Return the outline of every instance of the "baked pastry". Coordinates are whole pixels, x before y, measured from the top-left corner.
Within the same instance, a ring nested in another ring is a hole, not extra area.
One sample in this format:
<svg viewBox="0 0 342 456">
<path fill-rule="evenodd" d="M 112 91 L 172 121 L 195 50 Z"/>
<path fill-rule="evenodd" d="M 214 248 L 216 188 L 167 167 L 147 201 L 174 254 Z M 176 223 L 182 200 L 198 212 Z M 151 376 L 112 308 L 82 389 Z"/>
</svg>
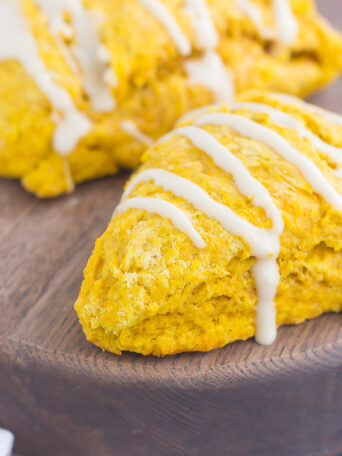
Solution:
<svg viewBox="0 0 342 456">
<path fill-rule="evenodd" d="M 244 340 L 255 335 L 258 342 L 269 345 L 275 339 L 277 325 L 295 324 L 329 311 L 336 312 L 342 310 L 342 117 L 326 111 L 289 96 L 251 91 L 229 106 L 209 107 L 193 113 L 187 121 L 163 138 L 144 155 L 144 163 L 130 181 L 106 231 L 96 242 L 94 251 L 84 272 L 84 281 L 75 307 L 87 339 L 106 350 L 119 354 L 123 349 L 144 354 L 164 355 L 193 350 L 206 351 L 240 339 Z"/>
<path fill-rule="evenodd" d="M 0 0 L 0 175 L 20 178 L 25 188 L 41 197 L 50 197 L 71 191 L 76 183 L 116 172 L 119 167 L 136 168 L 146 146 L 173 127 L 175 120 L 186 111 L 215 101 L 227 103 L 232 96 L 234 87 L 238 93 L 250 87 L 276 90 L 298 95 L 305 95 L 325 85 L 338 75 L 342 66 L 341 37 L 319 17 L 311 0 L 210 0 L 156 0 L 126 0 L 113 3 L 109 0 Z"/>
</svg>

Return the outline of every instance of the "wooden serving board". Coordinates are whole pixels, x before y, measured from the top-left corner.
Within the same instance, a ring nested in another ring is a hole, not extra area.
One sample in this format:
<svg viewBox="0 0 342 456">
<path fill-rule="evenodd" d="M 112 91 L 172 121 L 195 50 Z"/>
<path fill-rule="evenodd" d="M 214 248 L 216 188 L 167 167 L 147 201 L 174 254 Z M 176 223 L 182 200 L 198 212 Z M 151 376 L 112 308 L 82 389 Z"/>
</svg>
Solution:
<svg viewBox="0 0 342 456">
<path fill-rule="evenodd" d="M 183 354 L 162 359 L 129 354 L 119 357 L 105 353 L 85 341 L 73 307 L 82 279 L 82 271 L 97 236 L 103 232 L 118 201 L 128 174 L 122 173 L 117 176 L 79 186 L 74 194 L 49 201 L 40 201 L 28 194 L 14 181 L 0 180 L 0 425 L 13 431 L 16 436 L 16 451 L 23 456 L 188 456 L 313 456 L 317 455 L 336 456 L 342 453 L 342 315 L 327 315 L 298 326 L 281 328 L 276 342 L 270 347 L 259 346 L 253 340 L 234 343 L 225 348 L 206 353 Z M 313 100 L 322 106 L 342 112 L 342 81 L 317 96 Z M 339 0 L 321 0 L 322 9 L 342 28 L 342 7 Z"/>
</svg>

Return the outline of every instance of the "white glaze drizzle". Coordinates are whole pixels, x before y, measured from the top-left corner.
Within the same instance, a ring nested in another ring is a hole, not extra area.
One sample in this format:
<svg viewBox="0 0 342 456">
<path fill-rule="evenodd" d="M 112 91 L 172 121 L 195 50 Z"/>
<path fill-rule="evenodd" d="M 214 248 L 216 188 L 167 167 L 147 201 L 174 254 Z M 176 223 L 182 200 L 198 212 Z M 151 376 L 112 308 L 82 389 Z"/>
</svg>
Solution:
<svg viewBox="0 0 342 456">
<path fill-rule="evenodd" d="M 151 147 L 153 146 L 154 142 L 154 140 L 150 137 L 139 130 L 135 123 L 129 120 L 126 120 L 121 122 L 120 126 L 123 131 L 137 141 L 146 144 L 146 146 Z"/>
<path fill-rule="evenodd" d="M 86 116 L 78 111 L 74 104 L 72 99 L 69 94 L 65 89 L 53 82 L 52 77 L 45 67 L 38 50 L 35 39 L 20 9 L 20 6 L 17 0 L 2 0 L 0 3 L 0 60 L 14 59 L 21 63 L 40 89 L 48 99 L 55 111 L 61 114 L 61 118 L 57 120 L 57 125 L 53 137 L 53 146 L 56 151 L 62 155 L 66 155 L 72 151 L 83 136 L 87 134 L 91 127 L 91 123 Z"/>
<path fill-rule="evenodd" d="M 195 30 L 197 47 L 205 52 L 201 58 L 187 61 L 184 65 L 189 77 L 190 83 L 202 85 L 207 88 L 214 94 L 216 102 L 229 103 L 234 97 L 234 85 L 233 78 L 225 66 L 220 56 L 216 51 L 219 40 L 219 38 L 208 9 L 205 0 L 186 0 L 186 9 L 190 16 Z"/>
<path fill-rule="evenodd" d="M 294 96 L 286 94 L 273 92 L 271 94 L 274 99 L 283 103 L 296 106 L 302 109 L 312 113 L 317 114 L 338 125 L 342 125 L 342 115 L 337 114 L 312 104 L 306 102 Z"/>
<path fill-rule="evenodd" d="M 225 228 L 232 233 L 245 239 L 250 246 L 252 254 L 256 256 L 257 261 L 252 270 L 258 295 L 258 304 L 256 312 L 256 340 L 260 343 L 266 345 L 271 344 L 276 337 L 277 332 L 276 325 L 276 314 L 274 300 L 279 280 L 279 273 L 276 261 L 280 250 L 280 242 L 279 237 L 283 230 L 284 226 L 281 214 L 273 202 L 270 195 L 264 186 L 251 175 L 249 171 L 239 159 L 209 133 L 193 126 L 179 128 L 171 133 L 185 137 L 198 148 L 210 156 L 219 167 L 232 175 L 235 183 L 241 193 L 248 197 L 252 197 L 252 203 L 256 206 L 263 207 L 268 217 L 272 219 L 273 225 L 272 229 L 268 230 L 256 227 L 248 222 L 244 224 L 239 223 L 239 217 L 234 213 L 225 213 L 230 219 L 230 225 L 221 222 Z M 222 208 L 216 211 L 224 212 Z"/>
<path fill-rule="evenodd" d="M 214 94 L 216 102 L 228 103 L 234 98 L 234 86 L 232 77 L 224 65 L 220 56 L 215 51 L 208 51 L 199 60 L 190 60 L 184 63 L 187 72 L 189 76 L 189 81 L 194 84 L 199 84 L 209 89 Z"/>
<path fill-rule="evenodd" d="M 190 15 L 195 30 L 197 47 L 205 52 L 201 58 L 189 60 L 184 63 L 187 72 L 189 76 L 190 83 L 202 85 L 212 91 L 215 96 L 216 101 L 225 102 L 231 101 L 234 95 L 234 86 L 232 76 L 226 68 L 220 56 L 215 51 L 219 39 L 208 9 L 205 0 L 186 0 L 185 6 L 187 11 Z M 158 0 L 139 0 L 142 5 L 149 9 L 168 31 L 170 36 L 173 40 L 176 47 L 183 56 L 189 56 L 193 50 L 190 42 L 184 34 L 173 16 L 167 8 Z"/>
<path fill-rule="evenodd" d="M 263 207 L 268 217 L 274 222 L 271 230 L 260 228 L 241 218 L 229 208 L 214 200 L 202 188 L 188 180 L 162 169 L 151 169 L 142 172 L 132 179 L 122 198 L 126 199 L 135 186 L 144 181 L 154 180 L 155 184 L 185 199 L 208 216 L 216 219 L 233 235 L 240 236 L 250 245 L 252 254 L 257 260 L 252 270 L 255 281 L 258 297 L 258 303 L 256 311 L 256 339 L 260 344 L 271 344 L 276 336 L 276 313 L 274 300 L 279 280 L 279 273 L 276 260 L 280 249 L 280 242 L 279 237 L 283 230 L 283 221 L 280 213 L 274 204 L 268 192 L 251 174 L 241 161 L 236 157 L 211 134 L 206 131 L 193 126 L 186 126 L 177 129 L 161 138 L 160 142 L 164 142 L 174 135 L 179 135 L 188 139 L 198 148 L 210 156 L 220 168 L 232 174 L 235 183 L 241 193 L 249 197 L 255 197 L 251 200 L 255 206 Z M 298 168 L 317 193 L 338 210 L 342 213 L 342 196 L 330 184 L 315 164 L 307 157 L 296 150 L 280 135 L 272 130 L 244 117 L 228 113 L 208 113 L 194 121 L 195 125 L 203 126 L 208 125 L 225 125 L 236 131 L 241 135 L 264 143 Z M 276 117 L 279 122 L 284 122 L 286 127 L 292 126 L 298 127 L 296 119 L 274 110 L 268 112 Z M 233 109 L 248 108 L 249 103 L 240 103 L 233 105 Z M 249 107 L 257 110 L 266 109 L 264 105 L 253 103 Z"/>
<path fill-rule="evenodd" d="M 228 207 L 214 200 L 204 189 L 188 180 L 170 172 L 160 169 L 152 169 L 141 172 L 133 179 L 124 194 L 125 198 L 139 182 L 152 180 L 166 191 L 170 191 L 177 196 L 185 199 L 208 216 L 220 222 L 224 229 L 236 236 L 242 237 L 250 246 L 252 255 L 256 255 L 257 261 L 252 270 L 258 294 L 258 304 L 256 312 L 256 339 L 260 344 L 269 345 L 274 341 L 277 333 L 276 322 L 276 313 L 274 303 L 274 299 L 279 281 L 279 272 L 276 260 L 280 249 L 279 233 L 257 227 L 239 216 Z M 277 214 L 276 220 L 280 219 L 282 224 L 281 214 Z M 272 202 L 273 209 L 277 211 Z"/>
<path fill-rule="evenodd" d="M 194 27 L 196 35 L 196 43 L 199 49 L 206 50 L 211 50 L 216 49 L 219 41 L 219 38 L 215 27 L 210 16 L 210 12 L 206 4 L 206 0 L 185 0 L 185 7 L 192 20 Z"/>
<path fill-rule="evenodd" d="M 267 104 L 251 102 L 237 102 L 230 105 L 231 110 L 238 110 L 245 109 L 254 112 L 261 112 L 269 115 L 272 122 L 281 127 L 293 129 L 301 136 L 309 140 L 316 149 L 324 153 L 336 164 L 342 167 L 342 148 L 335 147 L 324 141 L 309 130 L 296 118 L 278 109 L 271 107 Z M 336 171 L 340 172 L 341 168 Z"/>
<path fill-rule="evenodd" d="M 5 429 L 1 428 L 0 429 L 0 455 L 3 456 L 11 456 L 12 454 L 14 442 L 14 435 L 9 431 Z"/>
<path fill-rule="evenodd" d="M 120 204 L 121 212 L 128 209 L 122 205 L 135 199 L 126 199 L 134 188 L 140 183 L 152 180 L 166 191 L 172 191 L 176 196 L 184 198 L 196 208 L 202 211 L 208 216 L 220 222 L 224 228 L 233 235 L 241 237 L 250 245 L 252 254 L 257 257 L 257 262 L 253 268 L 253 273 L 256 283 L 259 300 L 256 317 L 256 340 L 260 343 L 266 345 L 271 344 L 276 336 L 276 314 L 274 304 L 274 299 L 279 280 L 279 273 L 276 261 L 280 247 L 279 236 L 282 232 L 283 226 L 281 215 L 267 194 L 265 205 L 267 212 L 274 212 L 274 227 L 270 230 L 257 227 L 239 216 L 228 207 L 216 201 L 202 188 L 188 180 L 168 171 L 161 169 L 150 169 L 137 174 L 130 183 L 123 196 L 124 203 Z M 163 214 L 159 214 L 172 219 L 172 213 Z M 259 194 L 259 200 L 263 199 L 263 195 Z"/>
<path fill-rule="evenodd" d="M 151 213 L 160 215 L 160 216 L 171 220 L 174 226 L 189 237 L 198 248 L 204 248 L 206 245 L 199 233 L 194 228 L 190 220 L 183 211 L 173 204 L 159 198 L 143 197 L 135 197 L 122 202 L 119 205 L 114 212 L 114 215 L 122 213 L 132 208 L 145 210 Z"/>
<path fill-rule="evenodd" d="M 292 10 L 289 0 L 273 0 L 273 4 L 276 24 L 278 40 L 282 43 L 286 45 L 291 45 L 296 41 L 298 34 L 299 27 L 296 19 Z"/>
<path fill-rule="evenodd" d="M 265 26 L 264 23 L 261 9 L 257 5 L 253 4 L 250 0 L 236 0 L 236 2 L 241 11 L 245 13 L 250 19 L 254 24 L 260 35 L 262 37 L 267 40 L 274 38 L 274 34 L 272 30 Z"/>
<path fill-rule="evenodd" d="M 182 197 L 209 216 L 221 222 L 224 227 L 234 235 L 243 237 L 253 244 L 253 251 L 260 255 L 274 254 L 274 251 L 278 249 L 278 243 L 273 239 L 270 245 L 266 245 L 256 244 L 255 240 L 259 237 L 267 236 L 271 233 L 277 236 L 283 231 L 283 222 L 281 214 L 274 204 L 267 190 L 255 179 L 250 174 L 247 168 L 227 149 L 228 154 L 235 158 L 226 167 L 218 166 L 222 169 L 229 169 L 233 170 L 234 181 L 240 190 L 242 188 L 245 195 L 254 196 L 252 203 L 256 206 L 263 207 L 273 222 L 273 227 L 269 230 L 259 228 L 239 216 L 229 208 L 210 197 L 207 192 L 197 185 L 188 180 L 173 173 L 162 169 L 150 169 L 140 172 L 131 180 L 121 199 L 125 200 L 135 187 L 140 183 L 152 180 L 166 191 L 171 191 L 177 196 Z M 207 143 L 201 150 L 211 156 L 216 155 L 214 148 L 208 148 L 208 145 L 215 147 L 218 145 L 224 148 L 215 138 L 210 135 L 214 143 Z M 244 168 L 244 174 L 249 181 L 243 184 L 243 177 L 238 175 L 240 168 Z M 182 134 L 179 130 L 176 134 Z"/>
<path fill-rule="evenodd" d="M 275 33 L 267 27 L 264 24 L 261 10 L 249 0 L 236 0 L 239 7 L 251 20 L 254 24 L 260 35 L 265 39 L 276 39 L 280 42 L 286 45 L 291 45 L 296 41 L 298 34 L 298 24 L 290 5 L 289 0 L 273 0 L 273 6 L 276 25 L 276 33 Z"/>
<path fill-rule="evenodd" d="M 228 113 L 210 113 L 201 117 L 194 122 L 197 126 L 213 125 L 226 126 L 231 128 L 237 132 L 242 136 L 261 142 L 265 144 L 279 154 L 286 160 L 290 162 L 301 172 L 304 177 L 310 184 L 315 192 L 320 195 L 332 206 L 342 213 L 342 197 L 330 183 L 313 161 L 297 150 L 287 141 L 280 135 L 274 131 L 242 116 Z"/>
<path fill-rule="evenodd" d="M 96 18 L 83 5 L 81 0 L 34 0 L 45 16 L 48 22 L 51 33 L 58 39 L 57 42 L 61 44 L 60 34 L 69 29 L 72 37 L 73 30 L 69 25 L 64 22 L 63 15 L 66 11 L 72 16 L 72 22 L 75 32 L 75 42 L 71 48 L 72 56 L 68 59 L 69 63 L 73 56 L 78 62 L 82 70 L 83 81 L 85 90 L 89 97 L 94 111 L 103 112 L 111 112 L 115 107 L 115 100 L 108 86 L 115 84 L 116 79 L 112 77 L 112 84 L 109 84 L 109 79 L 106 75 L 109 67 L 110 54 L 100 42 L 97 28 L 98 26 Z M 63 54 L 68 53 L 69 49 L 65 46 L 60 46 Z"/>
<path fill-rule="evenodd" d="M 227 147 L 222 144 L 210 133 L 200 128 L 193 126 L 185 126 L 174 130 L 168 137 L 164 137 L 163 142 L 171 136 L 178 135 L 182 136 L 188 139 L 192 144 L 205 153 L 210 156 L 216 165 L 223 170 L 232 175 L 234 182 L 241 193 L 252 200 L 253 205 L 264 208 L 266 215 L 273 221 L 273 227 L 271 231 L 278 234 L 282 232 L 283 228 L 283 221 L 279 211 L 273 202 L 269 193 L 263 185 L 256 179 L 252 175 L 240 159 L 237 158 Z"/>
<path fill-rule="evenodd" d="M 180 53 L 181 55 L 186 56 L 190 55 L 192 50 L 191 44 L 180 28 L 177 22 L 173 16 L 167 8 L 163 4 L 160 0 L 139 0 L 141 4 L 151 12 L 161 24 L 165 27 Z"/>
</svg>

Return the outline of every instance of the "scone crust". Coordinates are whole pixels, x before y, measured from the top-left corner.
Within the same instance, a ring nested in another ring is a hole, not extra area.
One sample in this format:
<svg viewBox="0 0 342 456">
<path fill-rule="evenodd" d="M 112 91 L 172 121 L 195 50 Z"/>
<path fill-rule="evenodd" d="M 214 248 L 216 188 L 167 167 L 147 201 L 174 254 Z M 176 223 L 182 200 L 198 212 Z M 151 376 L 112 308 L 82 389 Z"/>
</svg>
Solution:
<svg viewBox="0 0 342 456">
<path fill-rule="evenodd" d="M 208 246 L 200 250 L 167 219 L 143 210 L 131 209 L 113 218 L 104 234 L 96 242 L 94 251 L 84 272 L 84 281 L 75 307 L 87 339 L 104 349 L 118 354 L 125 350 L 160 356 L 187 351 L 206 351 L 237 340 L 244 340 L 255 335 L 255 314 L 257 295 L 251 270 L 255 262 L 248 245 L 240 238 L 232 235 L 218 222 L 208 217 L 185 200 L 161 189 L 151 181 L 138 184 L 130 196 L 159 197 L 174 204 L 185 212 Z M 230 149 L 268 190 L 283 217 L 285 228 L 280 238 L 281 248 L 278 263 L 281 278 L 276 297 L 277 325 L 297 324 L 326 312 L 339 312 L 342 308 L 342 215 L 312 189 L 297 168 L 264 144 L 238 135 L 228 127 L 209 126 L 205 128 Z M 152 168 L 167 169 L 198 184 L 216 200 L 228 206 L 239 215 L 259 227 L 270 228 L 271 224 L 263 209 L 254 206 L 251 200 L 240 193 L 229 174 L 219 168 L 211 159 L 182 136 L 174 135 L 164 143 L 158 144 L 144 155 L 144 163 L 138 172 Z M 251 91 L 240 100 L 263 103 L 279 108 L 298 119 L 319 137 L 337 147 L 342 147 L 342 128 L 316 114 L 310 113 L 294 105 L 281 103 L 271 96 L 258 91 Z M 240 110 L 236 112 L 276 131 L 317 165 L 337 190 L 341 192 L 339 178 L 334 175 L 335 165 L 294 130 L 279 127 L 272 122 L 268 114 Z"/>
<path fill-rule="evenodd" d="M 51 105 L 17 60 L 0 61 L 0 138 L 0 175 L 19 178 L 26 189 L 40 197 L 52 197 L 72 190 L 75 184 L 109 174 L 115 174 L 120 167 L 135 169 L 147 145 L 134 139 L 121 128 L 121 121 L 130 120 L 153 141 L 172 128 L 177 118 L 187 111 L 214 102 L 213 94 L 202 86 L 190 83 L 184 67 L 184 61 L 200 57 L 190 19 L 179 0 L 163 0 L 192 44 L 193 54 L 185 59 L 180 55 L 164 27 L 136 0 L 120 1 L 113 9 L 110 2 L 103 0 L 83 0 L 88 10 L 99 9 L 105 14 L 99 31 L 101 40 L 109 52 L 111 65 L 115 71 L 119 84 L 113 91 L 117 106 L 113 112 L 104 114 L 94 112 L 86 95 L 79 76 L 70 69 L 42 14 L 37 8 L 33 0 L 22 0 L 23 12 L 37 41 L 40 54 L 48 70 L 60 85 L 68 91 L 78 109 L 86 114 L 92 123 L 91 131 L 81 140 L 75 150 L 64 159 L 52 149 L 51 140 L 55 126 L 51 116 Z M 312 0 L 291 1 L 300 29 L 296 44 L 289 47 L 268 43 L 258 35 L 253 24 L 238 7 L 235 0 L 216 0 L 207 2 L 210 13 L 220 38 L 217 51 L 232 75 L 238 93 L 251 87 L 281 91 L 304 96 L 322 87 L 337 77 L 342 67 L 342 52 L 341 37 L 317 15 Z M 261 9 L 266 25 L 273 26 L 271 0 L 261 0 L 256 2 Z M 140 40 L 144 35 L 144 46 Z"/>
</svg>

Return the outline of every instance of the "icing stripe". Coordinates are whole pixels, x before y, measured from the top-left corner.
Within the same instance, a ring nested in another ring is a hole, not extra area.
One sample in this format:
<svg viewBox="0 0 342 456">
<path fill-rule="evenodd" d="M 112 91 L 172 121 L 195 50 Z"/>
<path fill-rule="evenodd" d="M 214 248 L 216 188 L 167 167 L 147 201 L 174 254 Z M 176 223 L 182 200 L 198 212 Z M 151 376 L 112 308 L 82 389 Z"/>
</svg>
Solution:
<svg viewBox="0 0 342 456">
<path fill-rule="evenodd" d="M 329 182 L 317 166 L 307 157 L 295 149 L 280 135 L 272 130 L 246 118 L 238 115 L 226 113 L 211 113 L 201 117 L 194 122 L 197 126 L 211 125 L 228 126 L 237 132 L 241 135 L 263 143 L 278 153 L 286 160 L 292 163 L 302 173 L 305 178 L 311 185 L 314 191 L 321 195 L 327 202 L 342 213 L 342 197 Z"/>
<path fill-rule="evenodd" d="M 255 227 L 258 233 L 262 232 L 267 234 L 264 241 L 250 238 L 253 229 L 249 226 L 250 231 L 242 231 L 241 226 L 236 225 L 227 227 L 231 233 L 242 236 L 250 245 L 252 253 L 258 259 L 252 271 L 256 286 L 258 297 L 258 304 L 256 310 L 256 333 L 255 338 L 258 343 L 265 345 L 269 345 L 275 340 L 277 332 L 276 323 L 276 313 L 274 300 L 279 282 L 279 273 L 276 261 L 280 250 L 280 241 L 279 237 L 284 227 L 283 220 L 280 212 L 274 204 L 269 193 L 264 186 L 251 175 L 249 171 L 238 158 L 233 155 L 230 151 L 213 137 L 210 133 L 192 126 L 180 128 L 169 134 L 167 139 L 173 134 L 181 135 L 187 138 L 198 148 L 210 156 L 220 168 L 232 174 L 235 183 L 241 193 L 248 197 L 252 196 L 253 204 L 264 208 L 267 215 L 273 222 L 272 230 L 265 230 Z M 271 247 L 268 253 L 262 249 Z M 265 242 L 265 246 L 261 245 Z"/>
<path fill-rule="evenodd" d="M 224 228 L 232 234 L 243 238 L 250 246 L 252 255 L 256 257 L 256 262 L 252 269 L 258 296 L 258 303 L 256 309 L 256 339 L 259 343 L 267 345 L 273 342 L 276 336 L 276 310 L 274 301 L 279 281 L 279 273 L 277 262 L 280 246 L 280 235 L 283 230 L 283 222 L 281 214 L 273 202 L 269 193 L 250 173 L 243 163 L 236 157 L 210 133 L 195 126 L 185 126 L 179 128 L 160 139 L 159 142 L 164 142 L 174 135 L 180 135 L 191 141 L 193 145 L 210 156 L 219 167 L 232 174 L 234 181 L 242 194 L 251 197 L 254 205 L 264 208 L 267 216 L 273 220 L 273 227 L 269 230 L 258 227 L 240 217 L 228 207 L 214 200 L 206 191 L 196 184 L 169 171 L 161 169 L 151 169 L 143 171 L 132 179 L 123 195 L 124 204 L 132 199 L 126 199 L 134 188 L 140 183 L 152 180 L 163 189 L 183 198 L 210 217 L 220 222 Z M 294 164 L 317 192 L 342 213 L 342 196 L 334 188 L 310 159 L 295 149 L 280 135 L 271 129 L 239 115 L 228 113 L 207 113 L 203 115 L 203 110 L 211 109 L 207 107 L 186 115 L 189 116 L 198 114 L 202 116 L 193 122 L 199 126 L 212 125 L 227 126 L 237 131 L 240 135 L 264 143 L 278 153 L 286 160 Z M 337 154 L 337 149 L 321 140 L 294 118 L 282 112 L 260 103 L 245 103 L 234 103 L 232 109 L 245 109 L 269 114 L 274 122 L 283 127 L 296 129 L 300 135 L 312 141 L 315 148 Z"/>
<path fill-rule="evenodd" d="M 198 185 L 187 179 L 165 170 L 161 169 L 150 169 L 137 174 L 130 183 L 123 196 L 123 200 L 130 201 L 126 199 L 131 192 L 139 183 L 153 180 L 157 186 L 161 187 L 166 191 L 170 191 L 175 195 L 183 198 L 193 205 L 197 209 L 203 211 L 208 217 L 213 218 L 221 223 L 225 229 L 233 235 L 241 237 L 247 241 L 251 248 L 252 254 L 261 257 L 278 254 L 279 246 L 278 235 L 270 234 L 270 230 L 259 228 L 238 215 L 228 207 L 216 201 L 203 189 Z"/>
<path fill-rule="evenodd" d="M 275 298 L 280 279 L 278 266 L 275 257 L 269 257 L 260 259 L 259 259 L 253 267 L 252 272 L 254 279 L 258 298 L 258 302 L 256 308 L 256 314 L 255 321 L 256 325 L 255 340 L 262 345 L 271 345 L 277 337 L 276 312 Z"/>
<path fill-rule="evenodd" d="M 265 229 L 257 227 L 239 216 L 228 207 L 214 200 L 204 189 L 188 180 L 168 171 L 161 169 L 150 169 L 142 172 L 134 177 L 125 191 L 123 198 L 127 198 L 130 193 L 139 183 L 153 180 L 156 185 L 188 201 L 196 208 L 204 212 L 207 216 L 219 221 L 226 230 L 232 234 L 243 238 L 250 245 L 252 254 L 257 257 L 257 261 L 252 270 L 256 285 L 258 296 L 258 303 L 256 311 L 256 339 L 260 344 L 269 345 L 274 341 L 277 333 L 276 324 L 276 315 L 274 299 L 279 281 L 279 273 L 276 261 L 280 247 L 279 235 Z M 169 219 L 171 214 L 166 215 Z M 129 198 L 126 202 L 132 201 Z"/>
<path fill-rule="evenodd" d="M 167 30 L 174 42 L 181 55 L 188 56 L 191 52 L 191 45 L 189 41 L 180 28 L 177 22 L 173 16 L 160 0 L 139 0 L 141 4 L 151 12 L 156 18 Z"/>
<path fill-rule="evenodd" d="M 186 0 L 186 8 L 191 17 L 196 35 L 196 43 L 199 49 L 206 51 L 200 59 L 194 59 L 184 63 L 185 68 L 189 76 L 190 83 L 202 85 L 207 88 L 214 94 L 216 102 L 229 103 L 234 97 L 235 92 L 233 78 L 225 66 L 220 56 L 215 50 L 219 42 L 219 38 L 214 25 L 211 19 L 205 0 Z"/>
<path fill-rule="evenodd" d="M 148 136 L 139 130 L 135 123 L 129 120 L 124 120 L 126 121 L 121 122 L 120 126 L 123 131 L 137 141 L 145 144 L 149 147 L 153 147 L 154 143 L 153 139 Z"/>
<path fill-rule="evenodd" d="M 273 0 L 273 6 L 276 25 L 276 33 L 264 25 L 262 12 L 258 6 L 250 2 L 250 0 L 236 0 L 239 7 L 250 19 L 253 22 L 261 37 L 267 40 L 276 39 L 280 42 L 286 45 L 291 45 L 297 40 L 299 26 L 290 5 L 289 0 Z"/>
<path fill-rule="evenodd" d="M 226 68 L 220 56 L 215 51 L 218 41 L 218 36 L 215 28 L 210 16 L 205 0 L 186 0 L 186 8 L 191 17 L 195 31 L 196 37 L 196 42 L 199 49 L 206 51 L 202 57 L 198 59 L 189 60 L 184 63 L 185 68 L 189 76 L 190 83 L 202 85 L 212 91 L 215 96 L 216 101 L 225 102 L 230 102 L 234 95 L 234 85 L 232 77 Z M 179 51 L 184 56 L 189 56 L 192 51 L 191 43 L 183 33 L 173 16 L 159 0 L 139 0 L 141 4 L 150 10 L 161 23 L 165 26 Z"/>
<path fill-rule="evenodd" d="M 267 40 L 274 38 L 274 33 L 269 28 L 264 25 L 263 19 L 262 12 L 258 6 L 252 3 L 248 0 L 236 0 L 236 2 L 239 7 L 250 19 L 254 24 L 260 35 L 262 37 Z"/>
<path fill-rule="evenodd" d="M 253 196 L 252 201 L 254 205 L 263 207 L 273 222 L 273 226 L 271 230 L 259 228 L 241 218 L 229 208 L 215 201 L 200 187 L 185 179 L 163 170 L 147 170 L 137 175 L 129 185 L 124 194 L 125 199 L 139 182 L 151 180 L 166 190 L 184 198 L 211 217 L 219 221 L 233 235 L 240 236 L 250 245 L 252 253 L 258 259 L 252 270 L 255 280 L 258 297 L 258 303 L 256 311 L 256 340 L 260 343 L 266 345 L 271 344 L 276 337 L 277 332 L 276 325 L 276 314 L 274 300 L 279 280 L 279 273 L 276 261 L 280 248 L 280 242 L 279 237 L 283 230 L 283 222 L 281 214 L 274 204 L 268 192 L 250 173 L 240 160 L 206 131 L 191 126 L 180 128 L 171 133 L 183 136 L 192 141 L 194 145 L 212 157 L 215 163 L 222 169 L 233 174 L 233 178 L 241 193 L 247 196 Z M 170 134 L 162 140 L 164 141 L 169 138 Z"/>
<path fill-rule="evenodd" d="M 91 123 L 86 116 L 78 111 L 74 104 L 72 99 L 67 91 L 63 88 L 54 83 L 50 74 L 45 67 L 43 62 L 39 54 L 35 39 L 27 23 L 20 10 L 19 3 L 15 0 L 2 0 L 0 3 L 0 60 L 15 59 L 20 62 L 50 102 L 54 110 L 62 114 L 62 118 L 57 120 L 57 125 L 53 137 L 53 146 L 57 153 L 64 155 L 70 153 L 74 149 L 81 138 L 88 133 L 91 127 Z"/>
<path fill-rule="evenodd" d="M 296 19 L 291 8 L 290 1 L 288 0 L 273 0 L 273 4 L 277 31 L 278 40 L 282 43 L 286 45 L 291 45 L 296 41 L 298 34 L 299 27 Z"/>
<path fill-rule="evenodd" d="M 283 232 L 283 222 L 281 214 L 273 202 L 271 197 L 266 189 L 258 180 L 253 177 L 242 161 L 235 156 L 231 151 L 217 140 L 208 132 L 197 127 L 191 126 L 187 126 L 174 130 L 171 135 L 180 135 L 190 140 L 192 144 L 212 158 L 215 164 L 223 170 L 232 175 L 234 181 L 240 192 L 247 197 L 252 199 L 253 205 L 264 208 L 267 215 L 273 222 L 273 226 L 272 231 L 277 234 Z"/>
<path fill-rule="evenodd" d="M 232 77 L 224 65 L 220 56 L 215 52 L 211 51 L 204 54 L 202 58 L 198 60 L 190 60 L 184 63 L 185 68 L 189 76 L 190 83 L 202 85 L 210 90 L 214 94 L 216 102 L 229 103 L 234 97 L 234 86 Z"/>
<path fill-rule="evenodd" d="M 61 47 L 62 52 L 70 54 L 69 62 L 73 57 L 76 58 L 82 70 L 82 74 L 85 91 L 89 96 L 94 110 L 101 112 L 111 112 L 115 107 L 115 101 L 109 88 L 107 73 L 110 55 L 99 40 L 97 29 L 97 22 L 95 17 L 83 5 L 81 0 L 34 0 L 47 19 L 51 33 L 56 37 L 59 44 L 61 43 L 60 34 L 68 27 L 72 35 L 73 29 L 64 22 L 64 13 L 67 12 L 72 16 L 72 22 L 75 32 L 75 42 L 70 50 L 65 46 Z"/>
<path fill-rule="evenodd" d="M 232 103 L 229 107 L 233 110 L 238 110 L 245 109 L 254 112 L 260 112 L 268 114 L 273 122 L 279 126 L 285 128 L 295 129 L 299 135 L 309 140 L 316 149 L 326 154 L 336 164 L 342 166 L 342 149 L 331 145 L 321 139 L 304 126 L 301 122 L 294 117 L 280 110 L 271 107 L 262 103 L 246 102 Z"/>
<path fill-rule="evenodd" d="M 190 16 L 195 29 L 196 35 L 196 43 L 199 48 L 205 50 L 212 50 L 216 48 L 219 42 L 219 38 L 217 32 L 213 23 L 211 19 L 210 12 L 207 7 L 205 0 L 185 0 L 185 5 L 186 9 Z"/>
<path fill-rule="evenodd" d="M 280 93 L 271 93 L 272 97 L 276 100 L 289 105 L 294 105 L 302 109 L 312 113 L 317 114 L 338 125 L 342 125 L 342 115 L 337 114 L 312 104 L 306 102 L 294 96 Z"/>
<path fill-rule="evenodd" d="M 6 429 L 0 428 L 0 452 L 1 456 L 11 456 L 12 454 L 14 443 L 14 435 L 10 431 Z"/>
<path fill-rule="evenodd" d="M 127 200 L 119 204 L 119 205 L 114 212 L 114 215 L 122 213 L 130 209 L 142 209 L 154 214 L 157 214 L 172 221 L 173 225 L 188 236 L 198 248 L 204 248 L 206 245 L 199 233 L 194 228 L 189 218 L 185 214 L 185 213 L 176 206 L 168 202 L 158 198 L 142 197 L 135 197 Z"/>
</svg>

